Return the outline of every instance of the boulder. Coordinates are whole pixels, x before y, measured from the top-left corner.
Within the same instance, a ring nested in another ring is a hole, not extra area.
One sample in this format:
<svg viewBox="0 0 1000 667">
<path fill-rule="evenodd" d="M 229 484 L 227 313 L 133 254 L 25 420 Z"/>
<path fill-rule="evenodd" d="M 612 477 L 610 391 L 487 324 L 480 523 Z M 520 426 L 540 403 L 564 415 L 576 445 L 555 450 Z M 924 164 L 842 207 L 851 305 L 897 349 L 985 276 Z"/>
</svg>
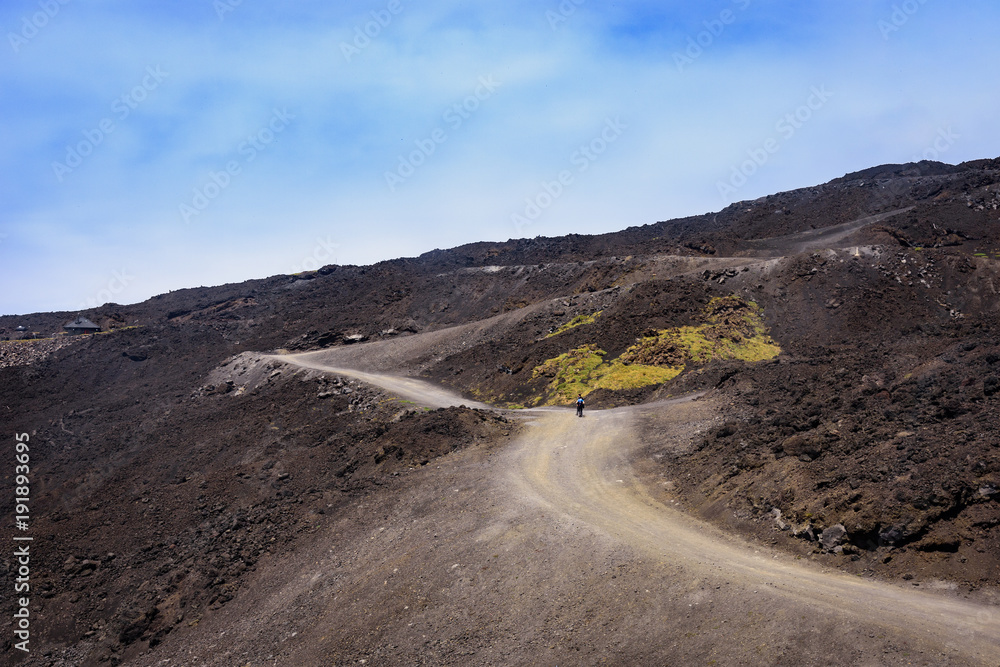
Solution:
<svg viewBox="0 0 1000 667">
<path fill-rule="evenodd" d="M 806 522 L 806 523 L 792 530 L 792 535 L 795 537 L 812 541 L 816 541 L 816 536 L 811 522 Z"/>
<path fill-rule="evenodd" d="M 837 547 L 841 546 L 847 537 L 847 532 L 844 526 L 838 523 L 823 530 L 820 536 L 819 540 L 824 549 L 832 551 Z"/>
</svg>

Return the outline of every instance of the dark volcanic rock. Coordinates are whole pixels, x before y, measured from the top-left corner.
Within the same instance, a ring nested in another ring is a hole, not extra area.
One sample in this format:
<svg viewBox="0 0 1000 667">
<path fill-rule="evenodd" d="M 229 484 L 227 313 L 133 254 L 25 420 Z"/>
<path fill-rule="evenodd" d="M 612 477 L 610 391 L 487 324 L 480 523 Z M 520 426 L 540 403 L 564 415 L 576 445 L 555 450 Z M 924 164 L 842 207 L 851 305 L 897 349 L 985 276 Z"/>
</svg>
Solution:
<svg viewBox="0 0 1000 667">
<path fill-rule="evenodd" d="M 714 297 L 757 303 L 783 355 L 763 364 L 730 359 L 692 365 L 666 385 L 596 391 L 587 406 L 599 408 L 706 391 L 724 413 L 686 451 L 651 451 L 691 507 L 712 506 L 714 519 L 795 550 L 892 578 L 911 572 L 982 586 L 1000 584 L 1000 299 L 1000 159 L 953 166 L 927 162 L 876 167 L 821 185 L 734 204 L 716 213 L 628 228 L 612 234 L 483 242 L 365 267 L 343 266 L 216 287 L 179 290 L 133 305 L 108 304 L 82 313 L 108 333 L 69 338 L 57 334 L 75 312 L 0 317 L 0 404 L 13 428 L 30 434 L 35 557 L 39 645 L 75 647 L 66 664 L 116 663 L 230 604 L 260 561 L 282 557 L 376 487 L 390 493 L 401 476 L 459 448 L 486 446 L 511 434 L 512 424 L 496 413 L 464 409 L 420 411 L 355 382 L 279 369 L 244 353 L 285 348 L 307 350 L 392 338 L 486 320 L 493 333 L 411 359 L 414 369 L 466 393 L 508 404 L 528 400 L 548 378 L 532 377 L 539 364 L 584 345 L 596 345 L 613 361 L 648 332 L 693 326 Z M 656 364 L 682 359 L 674 350 L 654 348 L 647 360 Z M 574 317 L 601 312 L 592 322 L 549 337 Z M 0 496 L 14 498 L 14 475 L 4 474 Z M 44 340 L 18 340 L 36 330 Z M 3 519 L 14 525 L 10 503 Z"/>
</svg>

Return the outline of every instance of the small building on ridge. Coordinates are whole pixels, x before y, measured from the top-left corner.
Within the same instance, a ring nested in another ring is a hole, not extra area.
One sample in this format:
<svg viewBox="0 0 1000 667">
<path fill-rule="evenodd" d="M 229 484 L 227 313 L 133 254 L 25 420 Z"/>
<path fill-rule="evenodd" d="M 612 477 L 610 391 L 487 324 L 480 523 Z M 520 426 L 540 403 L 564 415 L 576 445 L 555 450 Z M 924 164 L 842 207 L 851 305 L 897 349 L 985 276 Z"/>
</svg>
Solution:
<svg viewBox="0 0 1000 667">
<path fill-rule="evenodd" d="M 81 316 L 63 326 L 64 330 L 70 334 L 79 334 L 96 333 L 101 331 L 100 327 L 85 317 Z"/>
</svg>

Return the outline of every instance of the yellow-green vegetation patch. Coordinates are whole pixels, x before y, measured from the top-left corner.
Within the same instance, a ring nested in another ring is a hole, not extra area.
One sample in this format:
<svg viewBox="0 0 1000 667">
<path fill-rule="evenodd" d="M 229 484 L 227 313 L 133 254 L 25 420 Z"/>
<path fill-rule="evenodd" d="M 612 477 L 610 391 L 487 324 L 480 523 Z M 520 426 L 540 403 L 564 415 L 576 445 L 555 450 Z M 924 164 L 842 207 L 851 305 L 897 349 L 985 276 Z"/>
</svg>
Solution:
<svg viewBox="0 0 1000 667">
<path fill-rule="evenodd" d="M 533 378 L 550 377 L 547 405 L 569 402 L 579 394 L 586 395 L 599 388 L 614 390 L 633 389 L 669 381 L 678 375 L 683 369 L 624 364 L 618 360 L 604 362 L 606 352 L 593 344 L 581 346 L 547 361 L 534 369 Z"/>
<path fill-rule="evenodd" d="M 579 326 L 593 323 L 602 313 L 604 311 L 598 311 L 588 315 L 578 315 L 566 323 L 561 326 L 553 332 L 547 335 L 546 338 L 552 337 Z"/>
<path fill-rule="evenodd" d="M 545 395 L 536 399 L 536 403 L 556 404 L 570 401 L 579 394 L 586 395 L 598 389 L 621 390 L 639 388 L 671 381 L 688 366 L 705 364 L 713 360 L 738 360 L 756 362 L 776 357 L 782 350 L 769 335 L 759 305 L 733 296 L 712 299 L 702 313 L 703 324 L 653 331 L 641 338 L 616 359 L 605 361 L 607 353 L 593 344 L 581 346 L 546 361 L 534 369 L 532 378 L 551 377 Z"/>
<path fill-rule="evenodd" d="M 640 340 L 619 357 L 624 362 L 659 366 L 672 365 L 703 364 L 716 359 L 736 359 L 748 362 L 755 362 L 773 358 L 781 352 L 780 347 L 768 335 L 761 308 L 755 303 L 744 301 L 737 297 L 731 296 L 712 299 L 703 311 L 704 324 L 656 331 Z"/>
<path fill-rule="evenodd" d="M 606 365 L 606 371 L 602 372 L 594 388 L 599 389 L 618 390 L 635 389 L 650 385 L 661 384 L 675 378 L 683 371 L 683 367 L 661 367 L 626 364 L 617 359 Z"/>
<path fill-rule="evenodd" d="M 606 352 L 591 344 L 582 346 L 548 360 L 534 369 L 532 374 L 532 378 L 545 377 L 552 378 L 548 387 L 558 396 L 553 396 L 549 403 L 559 402 L 558 397 L 574 397 L 578 394 L 589 393 L 593 389 L 589 386 L 594 380 L 593 376 L 598 367 L 602 365 Z"/>
</svg>

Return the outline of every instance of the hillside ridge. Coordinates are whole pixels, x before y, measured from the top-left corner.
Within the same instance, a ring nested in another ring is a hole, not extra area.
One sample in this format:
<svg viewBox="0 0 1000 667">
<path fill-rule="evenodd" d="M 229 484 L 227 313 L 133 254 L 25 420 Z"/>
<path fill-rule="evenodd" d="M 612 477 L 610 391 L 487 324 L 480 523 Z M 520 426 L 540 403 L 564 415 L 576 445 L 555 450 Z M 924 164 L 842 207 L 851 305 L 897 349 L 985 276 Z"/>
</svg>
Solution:
<svg viewBox="0 0 1000 667">
<path fill-rule="evenodd" d="M 0 316 L 0 404 L 12 429 L 31 441 L 32 616 L 38 649 L 21 664 L 154 664 L 168 654 L 176 661 L 237 664 L 210 646 L 243 609 L 288 613 L 321 651 L 292 654 L 291 632 L 275 631 L 256 644 L 247 628 L 231 649 L 246 665 L 282 658 L 308 665 L 392 659 L 411 622 L 427 637 L 395 654 L 442 665 L 494 644 L 511 647 L 491 660 L 526 658 L 519 643 L 484 635 L 470 600 L 516 601 L 532 613 L 508 613 L 507 636 L 572 636 L 583 657 L 620 655 L 574 634 L 590 618 L 616 626 L 639 618 L 657 640 L 628 654 L 641 663 L 666 646 L 718 635 L 716 611 L 698 611 L 672 635 L 649 599 L 634 614 L 601 592 L 627 583 L 633 593 L 661 580 L 671 605 L 712 599 L 686 566 L 668 567 L 627 555 L 621 544 L 579 529 L 572 516 L 510 501 L 495 463 L 533 431 L 531 405 L 559 411 L 575 393 L 586 393 L 588 410 L 671 404 L 678 395 L 703 395 L 687 412 L 636 410 L 620 469 L 634 471 L 629 487 L 690 518 L 815 566 L 995 605 L 1000 598 L 1000 241 L 1000 158 L 951 165 L 929 162 L 868 168 L 820 185 L 733 204 L 716 213 L 648 224 L 606 234 L 482 242 L 364 266 L 326 266 L 314 272 L 170 292 L 133 305 L 108 304 L 80 312 Z M 808 619 L 802 629 L 769 621 L 767 605 L 750 597 L 738 602 L 739 611 L 780 646 L 828 650 L 848 662 L 856 627 Z M 960 648 L 923 644 L 891 626 L 864 644 L 905 661 L 904 651 L 927 650 L 923 664 L 971 664 Z M 463 398 L 431 407 L 362 382 L 360 372 L 419 378 Z M 562 577 L 566 617 L 536 594 L 546 563 L 577 562 L 560 538 L 598 563 L 578 578 Z M 62 336 L 60 327 L 79 313 L 104 328 L 100 335 Z M 397 590 L 400 607 L 372 617 L 364 599 L 382 599 Z M 289 351 L 343 372 L 283 364 Z M 505 577 L 527 562 L 533 588 Z M 406 570 L 417 546 L 429 554 L 422 569 Z M 313 585 L 334 611 L 308 607 Z M 455 559 L 445 566 L 447 548 L 434 535 L 454 536 Z M 335 631 L 318 627 L 320 617 L 349 623 Z M 0 492 L 14 498 L 14 477 L 5 474 Z M 9 554 L 1 561 L 9 578 L 17 569 Z M 975 626 L 978 643 L 995 635 Z M 330 576 L 308 569 L 326 562 Z M 623 641 L 610 629 L 601 641 Z"/>
</svg>

